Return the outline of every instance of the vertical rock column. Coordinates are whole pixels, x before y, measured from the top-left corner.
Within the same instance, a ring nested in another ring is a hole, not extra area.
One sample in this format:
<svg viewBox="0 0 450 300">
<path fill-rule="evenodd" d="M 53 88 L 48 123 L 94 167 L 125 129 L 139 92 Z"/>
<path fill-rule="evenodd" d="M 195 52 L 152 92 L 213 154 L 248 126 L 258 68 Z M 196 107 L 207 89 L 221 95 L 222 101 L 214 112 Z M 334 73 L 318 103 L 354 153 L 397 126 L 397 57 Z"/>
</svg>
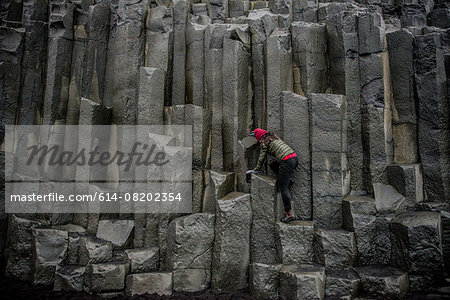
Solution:
<svg viewBox="0 0 450 300">
<path fill-rule="evenodd" d="M 141 67 L 139 75 L 138 93 L 137 110 L 137 125 L 163 125 L 164 103 L 164 86 L 162 83 L 164 82 L 165 74 L 162 70 L 155 68 Z"/>
<path fill-rule="evenodd" d="M 69 89 L 73 43 L 73 20 L 74 6 L 70 1 L 64 0 L 50 1 L 49 40 L 48 44 L 47 61 L 46 86 L 45 91 L 43 120 L 43 124 L 52 124 L 57 120 L 65 120 L 69 96 Z"/>
<path fill-rule="evenodd" d="M 348 191 L 348 179 L 346 144 L 346 125 L 347 105 L 345 97 L 340 95 L 311 94 L 312 112 L 312 129 L 311 127 L 312 164 L 313 218 L 317 227 L 340 228 L 342 223 L 342 217 L 341 210 L 342 198 Z"/>
<path fill-rule="evenodd" d="M 267 129 L 283 136 L 281 121 L 281 110 L 280 91 L 293 91 L 292 64 L 292 60 L 291 37 L 289 32 L 276 30 L 267 38 L 265 45 L 266 89 Z"/>
<path fill-rule="evenodd" d="M 248 136 L 251 126 L 251 102 L 252 94 L 250 77 L 251 71 L 251 57 L 249 51 L 249 47 L 250 37 L 248 31 L 248 26 L 244 26 L 235 30 L 238 36 L 232 37 L 237 39 L 233 39 L 226 37 L 223 42 L 223 127 L 224 171 L 232 171 L 237 169 L 238 159 L 237 151 L 238 147 L 238 141 Z M 245 174 L 237 174 L 238 191 L 245 183 Z"/>
<path fill-rule="evenodd" d="M 248 269 L 250 257 L 250 237 L 251 217 L 250 195 L 237 192 L 233 192 L 218 201 L 216 209 L 215 236 L 213 249 L 212 280 L 211 284 L 214 289 L 231 290 L 241 289 L 247 287 L 248 283 Z"/>
<path fill-rule="evenodd" d="M 273 14 L 269 11 L 263 10 L 250 11 L 246 21 L 250 27 L 252 50 L 252 73 L 254 93 L 253 103 L 254 117 L 254 121 L 255 127 L 263 128 L 267 128 L 266 91 L 266 82 L 265 78 L 266 74 L 265 67 L 264 50 L 267 37 L 274 31 L 278 24 L 278 20 L 279 16 Z"/>
<path fill-rule="evenodd" d="M 157 68 L 165 72 L 164 85 L 165 86 L 164 101 L 164 105 L 171 105 L 172 85 L 172 69 L 174 33 L 173 32 L 173 8 L 163 5 L 158 6 L 150 9 L 146 22 L 146 53 L 145 55 L 146 59 L 145 66 L 148 67 Z"/>
<path fill-rule="evenodd" d="M 418 126 L 418 139 L 419 151 L 423 168 L 424 186 L 426 201 L 434 202 L 449 201 L 450 197 L 450 176 L 448 171 L 450 167 L 450 145 L 449 104 L 446 86 L 446 77 L 443 50 L 439 34 L 435 33 L 425 35 L 416 37 L 414 55 L 416 87 L 419 105 Z"/>
<path fill-rule="evenodd" d="M 119 0 L 117 4 L 112 4 L 112 9 L 110 25 L 111 29 L 108 44 L 108 54 L 107 63 L 105 99 L 104 104 L 109 107 L 113 107 L 113 123 L 118 124 L 135 124 L 136 118 L 137 86 L 138 80 L 139 68 L 144 65 L 145 29 L 145 20 L 148 6 L 146 0 L 136 1 L 131 4 L 124 0 Z"/>
<path fill-rule="evenodd" d="M 185 104 L 185 77 L 186 55 L 186 26 L 188 10 L 188 4 L 187 0 L 173 0 L 174 40 L 173 57 L 172 90 L 172 105 Z"/>
<path fill-rule="evenodd" d="M 414 37 L 412 33 L 405 29 L 402 29 L 386 33 L 391 74 L 393 99 L 396 113 L 393 114 L 393 120 L 394 160 L 395 163 L 416 163 L 418 159 L 417 148 L 417 127 L 416 104 L 414 82 Z"/>
<path fill-rule="evenodd" d="M 329 87 L 328 71 L 327 66 L 327 38 L 325 25 L 315 23 L 295 22 L 292 25 L 292 39 L 294 62 L 294 91 L 298 94 L 306 96 L 312 93 L 325 93 Z"/>
<path fill-rule="evenodd" d="M 291 146 L 296 151 L 299 164 L 292 176 L 293 184 L 290 189 L 292 200 L 292 205 L 297 216 L 305 220 L 311 219 L 312 213 L 312 199 L 311 195 L 312 191 L 311 174 L 311 160 L 310 137 L 310 100 L 302 96 L 284 90 L 281 94 L 281 122 L 283 130 L 283 140 Z"/>
<path fill-rule="evenodd" d="M 22 81 L 20 105 L 17 123 L 22 124 L 31 125 L 39 123 L 42 113 L 41 108 L 44 98 L 45 72 L 46 54 L 48 35 L 48 1 L 34 1 L 28 0 L 24 2 L 24 7 L 22 19 L 23 26 L 25 27 L 24 48 L 24 55 L 22 65 Z"/>
<path fill-rule="evenodd" d="M 194 20 L 190 20 L 187 25 L 186 32 L 186 99 L 186 103 L 197 105 L 195 106 L 205 107 L 204 98 L 204 86 L 205 56 L 204 45 L 205 25 L 195 23 Z"/>
<path fill-rule="evenodd" d="M 83 79 L 81 92 L 81 96 L 90 99 L 95 102 L 102 103 L 104 99 L 105 82 L 109 31 L 110 13 L 110 6 L 105 2 L 101 2 L 95 5 L 91 5 L 88 9 L 86 54 L 85 63 L 83 71 Z"/>
<path fill-rule="evenodd" d="M 3 144 L 5 135 L 5 125 L 14 125 L 16 118 L 16 111 L 18 104 L 20 92 L 20 82 L 21 66 L 23 51 L 23 29 L 16 29 L 4 27 L 0 27 L 0 79 L 0 85 L 2 92 L 0 95 L 0 104 L 2 108 L 0 112 L 0 140 Z"/>
</svg>

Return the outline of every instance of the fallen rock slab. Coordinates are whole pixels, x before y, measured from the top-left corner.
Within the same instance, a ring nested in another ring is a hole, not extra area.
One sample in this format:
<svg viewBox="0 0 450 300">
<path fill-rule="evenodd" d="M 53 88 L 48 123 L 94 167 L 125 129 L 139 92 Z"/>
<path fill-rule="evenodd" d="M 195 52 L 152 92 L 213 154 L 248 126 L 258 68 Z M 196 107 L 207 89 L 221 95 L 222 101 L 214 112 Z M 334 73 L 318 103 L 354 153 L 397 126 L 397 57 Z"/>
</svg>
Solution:
<svg viewBox="0 0 450 300">
<path fill-rule="evenodd" d="M 126 295 L 129 296 L 140 295 L 148 293 L 149 294 L 153 294 L 155 293 L 161 296 L 164 295 L 170 295 L 172 292 L 172 272 L 153 272 L 155 273 L 150 273 L 132 274 L 127 276 L 126 283 Z"/>
</svg>

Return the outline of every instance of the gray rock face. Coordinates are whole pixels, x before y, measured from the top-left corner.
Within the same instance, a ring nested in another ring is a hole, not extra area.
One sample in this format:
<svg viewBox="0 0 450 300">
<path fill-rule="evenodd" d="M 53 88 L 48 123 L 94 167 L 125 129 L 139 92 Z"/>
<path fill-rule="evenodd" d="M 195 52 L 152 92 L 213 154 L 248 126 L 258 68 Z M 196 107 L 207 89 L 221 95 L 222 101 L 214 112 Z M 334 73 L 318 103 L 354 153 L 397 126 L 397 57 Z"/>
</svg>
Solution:
<svg viewBox="0 0 450 300">
<path fill-rule="evenodd" d="M 391 73 L 392 85 L 392 90 L 396 111 L 397 109 L 398 118 L 394 118 L 394 121 L 400 123 L 416 123 L 417 119 L 415 107 L 414 88 L 413 79 L 414 81 L 414 59 L 413 55 L 414 51 L 414 37 L 412 33 L 405 29 L 401 29 L 386 33 L 387 43 L 389 54 L 389 61 Z"/>
<path fill-rule="evenodd" d="M 271 10 L 273 12 L 277 14 L 288 14 L 290 13 L 291 1 L 285 0 L 269 0 L 269 7 Z"/>
<path fill-rule="evenodd" d="M 347 297 L 351 299 L 355 298 L 358 294 L 360 287 L 360 279 L 356 272 L 352 270 L 326 270 L 326 280 L 325 295 L 328 297 L 338 297 L 342 298 Z"/>
<path fill-rule="evenodd" d="M 291 36 L 289 31 L 284 31 L 274 30 L 270 36 L 265 40 L 265 55 L 266 77 L 266 97 L 267 119 L 267 128 L 276 133 L 282 133 L 281 116 L 281 110 L 280 91 L 293 91 L 292 62 Z"/>
<path fill-rule="evenodd" d="M 331 229 L 317 229 L 315 237 L 315 249 L 316 261 L 321 264 L 324 264 L 326 268 L 335 269 L 348 269 L 356 265 L 357 259 L 357 250 L 355 237 L 353 232 L 337 229 L 335 230 Z"/>
<path fill-rule="evenodd" d="M 363 296 L 367 295 L 384 298 L 384 299 L 389 298 L 395 299 L 402 298 L 408 290 L 408 274 L 399 270 L 389 266 L 379 267 L 367 266 L 369 267 L 360 267 L 355 269 L 359 276 L 361 285 L 360 295 Z"/>
<path fill-rule="evenodd" d="M 132 234 L 134 227 L 134 221 L 130 220 L 100 220 L 99 223 L 96 237 L 108 241 L 112 243 L 115 249 L 123 249 L 127 247 L 131 243 L 132 239 Z"/>
<path fill-rule="evenodd" d="M 223 43 L 223 67 L 223 85 L 223 122 L 222 129 L 223 135 L 224 171 L 231 171 L 236 168 L 238 159 L 237 154 L 238 141 L 249 135 L 250 130 L 251 110 L 249 110 L 250 97 L 251 97 L 250 69 L 251 64 L 250 55 L 247 48 L 249 46 L 250 38 L 248 31 L 248 26 L 235 29 L 239 39 L 224 38 Z"/>
<path fill-rule="evenodd" d="M 179 292 L 196 292 L 204 290 L 208 288 L 210 284 L 211 278 L 211 271 L 206 269 L 179 269 L 174 271 L 173 272 L 173 290 Z"/>
<path fill-rule="evenodd" d="M 192 125 L 193 134 L 192 145 L 188 145 L 193 147 L 193 165 L 199 167 L 205 167 L 208 163 L 209 159 L 207 158 L 207 154 L 209 145 L 210 127 L 210 121 L 207 114 L 205 109 L 200 106 L 188 104 L 185 108 L 184 125 Z"/>
<path fill-rule="evenodd" d="M 173 3 L 173 17 L 174 23 L 173 32 L 174 36 L 173 49 L 173 71 L 172 76 L 173 80 L 172 85 L 172 105 L 176 105 L 185 104 L 185 78 L 186 56 L 186 39 L 185 34 L 187 19 L 188 1 L 184 0 L 175 0 Z"/>
<path fill-rule="evenodd" d="M 163 125 L 164 87 L 161 83 L 164 82 L 165 74 L 162 70 L 155 68 L 151 68 L 141 67 L 139 71 L 138 97 L 137 106 L 137 125 Z"/>
<path fill-rule="evenodd" d="M 282 91 L 281 96 L 282 116 L 283 140 L 296 151 L 299 164 L 293 173 L 292 178 L 293 183 L 290 189 L 292 200 L 292 205 L 296 215 L 301 218 L 306 220 L 310 219 L 312 214 L 311 199 L 311 175 L 310 136 L 310 125 L 309 114 L 310 100 L 304 97 L 288 91 Z"/>
<path fill-rule="evenodd" d="M 32 267 L 33 247 L 34 239 L 32 231 L 35 228 L 44 224 L 43 219 L 42 221 L 30 220 L 14 215 L 10 215 L 8 227 L 8 242 L 6 250 L 5 248 L 6 265 L 6 269 L 5 271 L 6 275 L 24 281 L 30 280 L 32 275 Z"/>
<path fill-rule="evenodd" d="M 322 93 L 326 92 L 329 86 L 329 81 L 327 71 L 327 38 L 325 25 L 315 23 L 295 22 L 292 25 L 292 46 L 294 66 L 294 75 L 297 67 L 299 70 L 300 81 L 295 80 L 295 84 L 294 91 L 298 94 L 305 96 L 307 96 L 313 93 Z"/>
<path fill-rule="evenodd" d="M 449 111 L 449 102 L 445 100 L 447 96 L 446 85 L 446 77 L 444 67 L 444 58 L 442 44 L 438 33 L 432 33 L 421 36 L 417 36 L 415 42 L 414 54 L 415 78 L 417 85 L 417 94 L 419 102 L 418 139 L 419 150 L 423 169 L 424 185 L 424 190 L 427 201 L 438 202 L 442 199 L 450 199 L 450 177 L 447 171 L 450 165 L 448 150 L 449 148 L 449 121 L 448 117 Z"/>
<path fill-rule="evenodd" d="M 292 21 L 317 22 L 318 18 L 319 2 L 321 2 L 322 1 L 312 0 L 302 0 L 298 1 L 292 1 Z"/>
<path fill-rule="evenodd" d="M 169 295 L 172 293 L 172 272 L 157 272 L 153 273 L 132 274 L 127 276 L 126 283 L 126 296 L 141 295 L 146 293 L 150 294 Z"/>
<path fill-rule="evenodd" d="M 105 97 L 104 105 L 113 108 L 113 120 L 115 124 L 135 124 L 136 116 L 137 88 L 138 84 L 139 68 L 143 65 L 145 56 L 145 24 L 148 2 L 145 0 L 136 1 L 132 3 L 123 0 L 119 0 L 111 4 L 111 17 L 110 26 L 115 29 L 110 31 L 108 42 L 108 52 L 105 83 Z"/>
<path fill-rule="evenodd" d="M 375 201 L 377 212 L 397 213 L 398 214 L 405 211 L 408 207 L 408 203 L 406 202 L 406 198 L 396 190 L 393 186 L 380 183 L 374 183 L 373 186 Z"/>
<path fill-rule="evenodd" d="M 311 94 L 312 112 L 312 126 L 311 130 L 312 134 L 311 142 L 312 152 L 312 171 L 313 201 L 313 218 L 317 226 L 331 228 L 340 228 L 342 223 L 341 210 L 342 196 L 348 193 L 349 175 L 347 168 L 346 142 L 347 136 L 346 127 L 347 109 L 345 97 L 340 95 Z"/>
<path fill-rule="evenodd" d="M 224 21 L 228 16 L 228 1 L 222 0 L 209 0 L 207 3 L 208 11 L 209 15 L 211 18 L 213 23 L 223 23 Z"/>
<path fill-rule="evenodd" d="M 92 236 L 74 236 L 70 235 L 69 238 L 69 249 L 70 249 L 79 255 L 79 263 L 83 265 L 90 263 L 100 263 L 109 261 L 112 257 L 113 249 L 112 243 Z M 73 263 L 77 263 L 76 257 Z"/>
<path fill-rule="evenodd" d="M 250 266 L 249 279 L 250 290 L 253 296 L 262 299 L 274 299 L 278 298 L 279 292 L 279 272 L 282 266 L 281 264 L 272 264 L 254 263 Z"/>
<path fill-rule="evenodd" d="M 103 292 L 108 291 L 121 290 L 125 288 L 125 279 L 127 271 L 127 265 L 124 263 L 102 263 L 98 264 L 90 264 L 86 267 L 85 284 L 85 290 L 89 292 Z"/>
<path fill-rule="evenodd" d="M 352 195 L 344 198 L 342 207 L 343 221 L 343 228 L 354 232 L 358 251 L 358 265 L 390 264 L 391 248 L 390 225 L 388 217 L 377 217 L 376 212 L 375 199 L 365 196 L 356 196 Z"/>
<path fill-rule="evenodd" d="M 400 164 L 409 164 L 418 162 L 417 133 L 416 124 L 406 123 L 404 124 L 393 124 L 392 129 L 393 138 L 394 142 L 394 162 Z"/>
<path fill-rule="evenodd" d="M 435 286 L 443 275 L 442 236 L 442 231 L 441 216 L 439 212 L 429 212 L 418 211 L 403 214 L 392 220 L 393 254 L 393 261 L 394 265 L 411 274 L 416 276 L 414 286 L 412 283 L 410 287 L 414 290 L 430 289 L 430 287 Z"/>
<path fill-rule="evenodd" d="M 33 229 L 34 243 L 34 254 L 33 252 L 34 266 L 33 283 L 47 285 L 53 283 L 56 266 L 62 263 L 67 255 L 68 243 L 68 235 L 67 231 L 52 229 Z"/>
<path fill-rule="evenodd" d="M 390 165 L 387 170 L 388 178 L 390 184 L 400 193 L 405 196 L 408 206 L 412 206 L 424 201 L 423 186 L 423 179 L 421 165 L 419 164 L 414 164 L 410 165 Z"/>
<path fill-rule="evenodd" d="M 283 266 L 280 271 L 280 295 L 281 299 L 323 299 L 325 294 L 325 270 L 322 266 L 314 264 L 303 264 L 301 265 L 291 265 Z"/>
<path fill-rule="evenodd" d="M 64 266 L 57 266 L 56 269 L 54 281 L 54 285 L 53 289 L 56 291 L 75 291 L 79 292 L 83 291 L 84 279 L 85 272 L 86 266 L 70 265 L 66 265 Z"/>
<path fill-rule="evenodd" d="M 212 272 L 212 287 L 217 289 L 230 290 L 245 288 L 248 283 L 248 267 L 250 259 L 250 238 L 251 216 L 250 194 L 236 192 L 232 192 L 225 197 L 219 200 L 216 209 L 215 237 L 214 242 Z"/>
<path fill-rule="evenodd" d="M 285 223 L 277 222 L 276 226 L 277 234 L 277 251 L 279 260 L 283 265 L 308 263 L 314 261 L 314 223 L 307 221 L 293 221 L 287 224 Z"/>
<path fill-rule="evenodd" d="M 229 193 L 233 191 L 234 187 L 234 173 L 229 172 L 225 172 L 205 171 L 205 178 L 204 180 L 206 184 L 205 191 L 202 208 L 203 212 L 207 212 L 214 213 L 216 208 L 217 202 L 220 199 L 224 197 Z"/>
<path fill-rule="evenodd" d="M 253 218 L 252 219 L 250 253 L 252 262 L 256 262 L 268 264 L 275 263 L 277 260 L 275 228 L 275 221 L 277 217 L 276 204 L 281 199 L 277 199 L 276 180 L 275 178 L 263 175 L 257 175 L 253 174 L 251 181 L 251 206 Z"/>
<path fill-rule="evenodd" d="M 213 240 L 214 240 L 214 215 L 207 213 L 199 213 L 178 218 L 174 220 L 169 224 L 167 242 L 167 267 L 169 270 L 184 269 L 209 269 L 211 265 Z"/>
<path fill-rule="evenodd" d="M 146 249 L 129 249 L 125 250 L 126 261 L 130 266 L 130 273 L 143 273 L 158 270 L 159 266 L 159 249 L 156 247 Z"/>
<path fill-rule="evenodd" d="M 171 104 L 172 84 L 172 68 L 174 35 L 173 32 L 173 8 L 163 5 L 159 5 L 156 7 L 152 7 L 146 19 L 146 67 L 156 68 L 164 72 L 165 76 L 164 81 L 164 102 L 167 106 Z"/>
</svg>

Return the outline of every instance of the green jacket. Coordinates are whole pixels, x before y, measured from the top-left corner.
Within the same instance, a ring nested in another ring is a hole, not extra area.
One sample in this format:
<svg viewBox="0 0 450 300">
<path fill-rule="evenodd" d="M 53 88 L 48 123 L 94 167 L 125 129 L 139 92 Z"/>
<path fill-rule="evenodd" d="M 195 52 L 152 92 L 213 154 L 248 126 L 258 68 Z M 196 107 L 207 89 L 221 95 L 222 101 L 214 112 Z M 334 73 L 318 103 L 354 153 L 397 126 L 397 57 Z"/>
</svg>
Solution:
<svg viewBox="0 0 450 300">
<path fill-rule="evenodd" d="M 261 168 L 265 158 L 266 158 L 267 153 L 275 157 L 275 159 L 279 162 L 281 162 L 285 156 L 294 153 L 294 150 L 288 145 L 283 141 L 281 139 L 277 139 L 269 144 L 267 147 L 262 146 L 260 152 L 258 161 L 256 166 L 254 170 L 258 172 Z"/>
</svg>

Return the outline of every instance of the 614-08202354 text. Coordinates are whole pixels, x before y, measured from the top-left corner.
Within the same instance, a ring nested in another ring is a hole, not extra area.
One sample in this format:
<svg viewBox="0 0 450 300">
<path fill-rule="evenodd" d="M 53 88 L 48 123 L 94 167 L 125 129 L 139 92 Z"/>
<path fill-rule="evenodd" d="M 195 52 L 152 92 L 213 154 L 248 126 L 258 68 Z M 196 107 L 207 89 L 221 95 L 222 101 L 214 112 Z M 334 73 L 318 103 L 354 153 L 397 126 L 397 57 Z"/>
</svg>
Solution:
<svg viewBox="0 0 450 300">
<path fill-rule="evenodd" d="M 165 192 L 157 192 L 153 193 L 137 192 L 133 193 L 129 192 L 124 193 L 114 192 L 96 192 L 92 194 L 76 194 L 66 195 L 57 193 L 39 194 L 34 193 L 28 194 L 14 194 L 10 195 L 10 201 L 13 202 L 68 202 L 93 202 L 97 201 L 104 202 L 112 202 L 123 201 L 127 202 L 131 201 L 136 202 L 167 202 L 182 201 L 181 193 Z"/>
</svg>

